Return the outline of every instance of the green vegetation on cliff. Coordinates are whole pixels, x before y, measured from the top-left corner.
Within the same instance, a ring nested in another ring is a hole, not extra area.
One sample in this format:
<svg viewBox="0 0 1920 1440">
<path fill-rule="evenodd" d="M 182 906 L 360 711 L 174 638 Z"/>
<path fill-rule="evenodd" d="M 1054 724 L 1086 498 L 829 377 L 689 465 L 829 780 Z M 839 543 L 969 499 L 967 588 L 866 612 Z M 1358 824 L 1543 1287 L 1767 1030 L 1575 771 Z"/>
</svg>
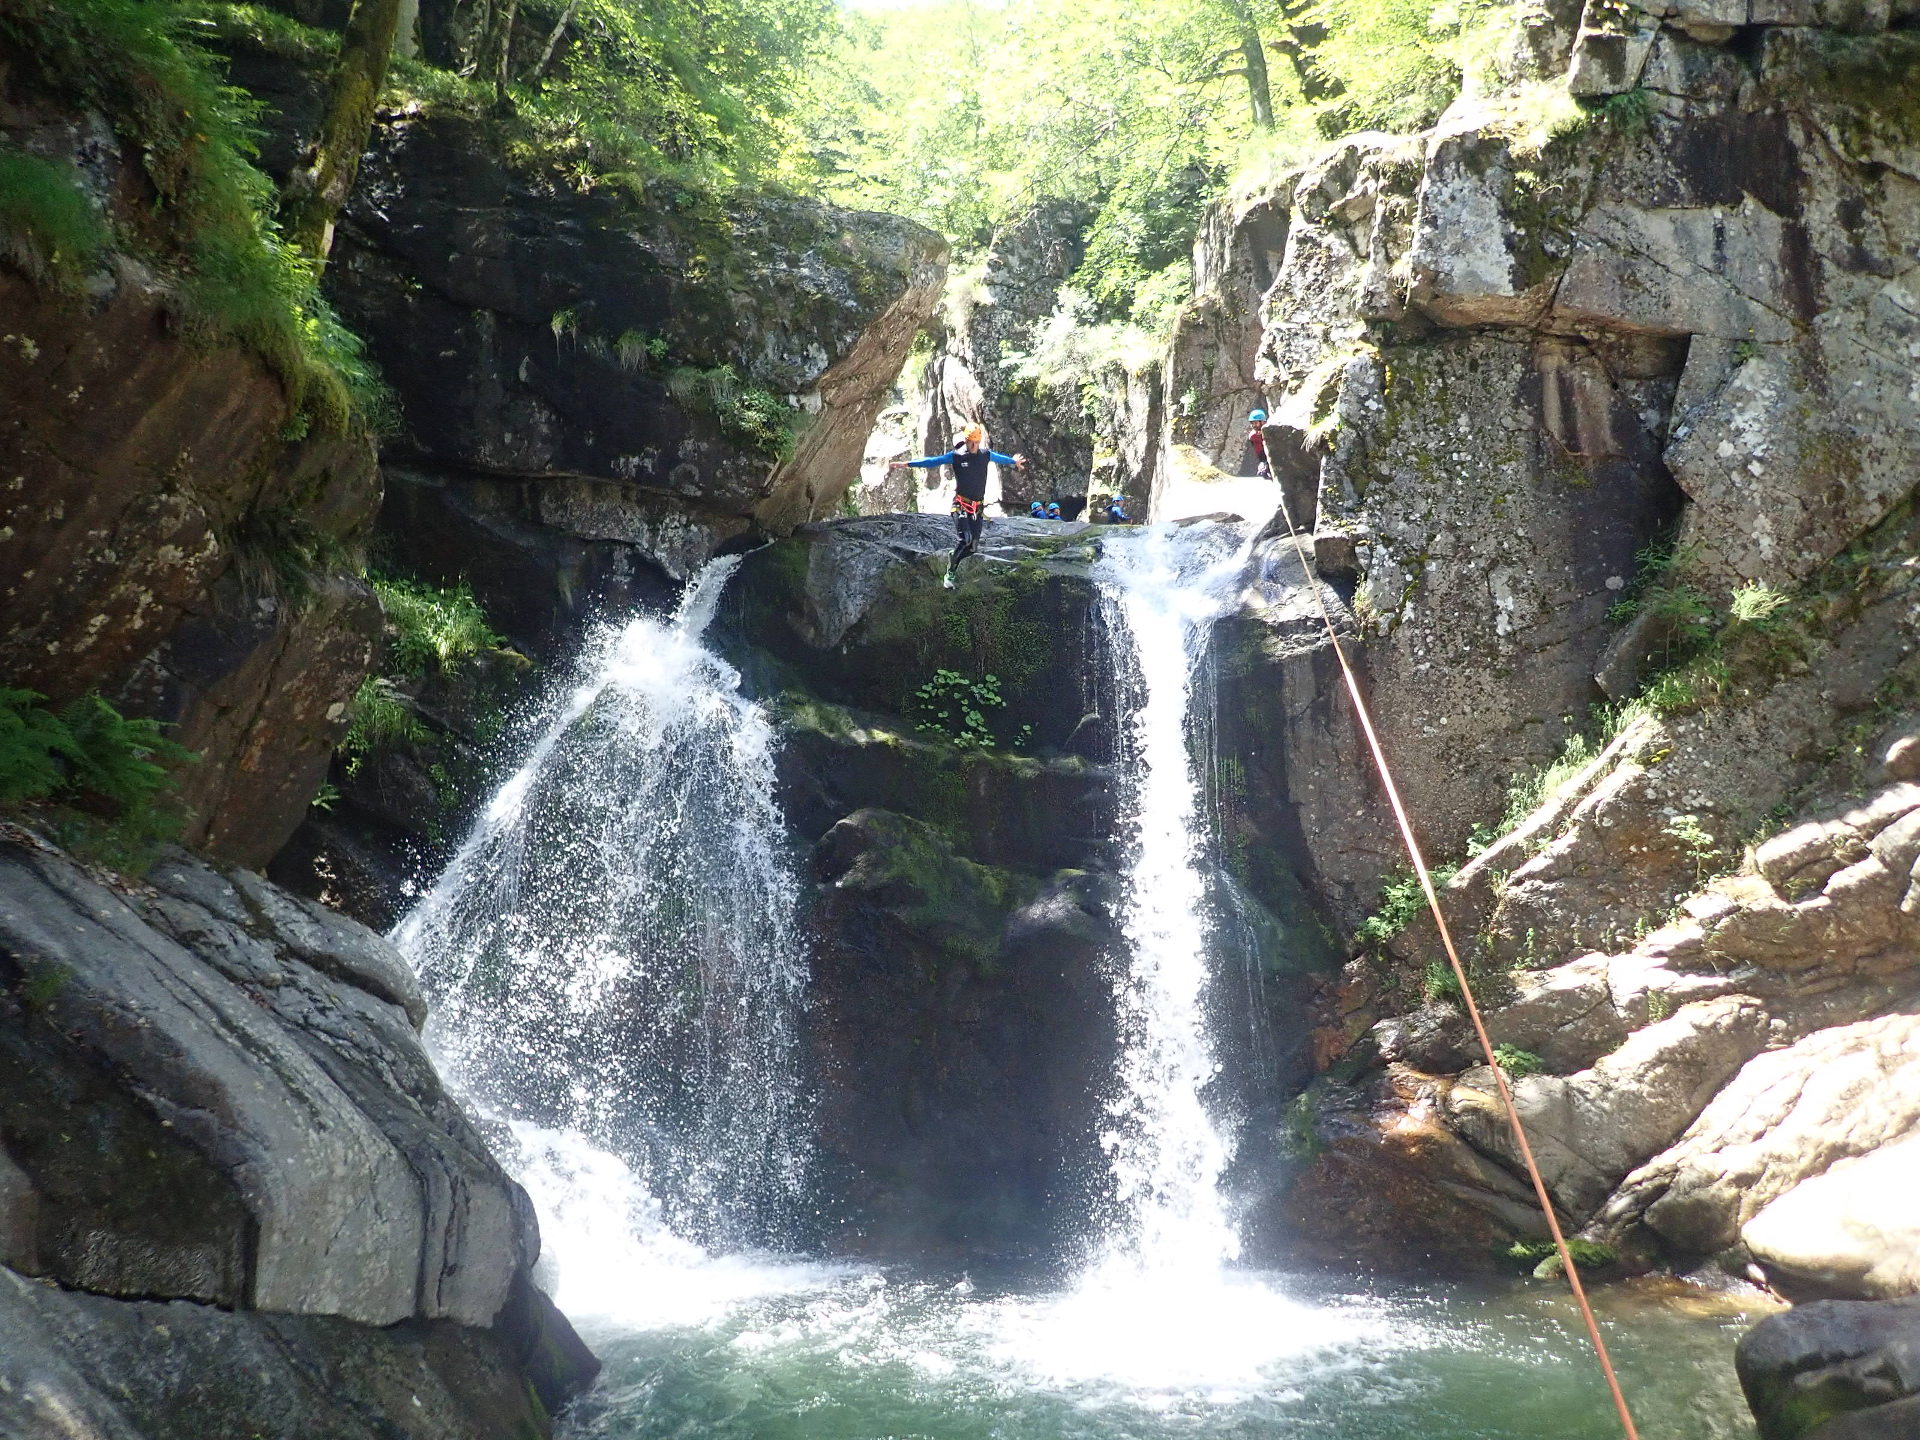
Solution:
<svg viewBox="0 0 1920 1440">
<path fill-rule="evenodd" d="M 197 760 L 195 754 L 166 737 L 158 721 L 127 718 L 99 695 L 88 694 L 53 712 L 44 705 L 45 697 L 31 690 L 0 687 L 0 808 L 41 803 L 54 807 L 47 815 L 63 843 L 85 858 L 134 872 L 145 867 L 156 846 L 178 834 L 185 818 L 173 802 L 176 768 Z"/>
<path fill-rule="evenodd" d="M 67 159 L 0 148 L 0 246 L 31 272 L 70 290 L 115 247 L 143 261 L 167 286 L 183 326 L 212 340 L 233 340 L 256 349 L 279 374 L 297 411 L 336 429 L 377 400 L 379 386 L 357 338 L 342 326 L 319 294 L 312 265 L 282 240 L 274 223 L 275 191 L 255 164 L 257 107 L 249 97 L 223 82 L 216 62 L 187 36 L 189 12 L 160 0 L 0 0 L 0 32 L 22 94 L 102 114 L 138 165 L 151 194 L 123 219 L 111 214 L 79 167 Z"/>
</svg>

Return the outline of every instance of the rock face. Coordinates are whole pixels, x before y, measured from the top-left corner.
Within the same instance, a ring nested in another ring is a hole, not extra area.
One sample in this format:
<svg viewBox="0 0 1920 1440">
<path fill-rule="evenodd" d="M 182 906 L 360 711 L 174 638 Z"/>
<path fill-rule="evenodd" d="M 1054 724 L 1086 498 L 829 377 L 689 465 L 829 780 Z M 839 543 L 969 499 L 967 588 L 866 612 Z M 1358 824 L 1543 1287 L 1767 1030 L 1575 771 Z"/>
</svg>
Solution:
<svg viewBox="0 0 1920 1440">
<path fill-rule="evenodd" d="M 1891 1440 L 1912 1434 L 1920 1413 L 1920 1302 L 1908 1301 L 1877 1305 L 1849 1302 L 1816 1302 L 1764 1320 L 1741 1341 L 1736 1359 L 1740 1378 L 1763 1440 Z"/>
<path fill-rule="evenodd" d="M 1179 330 L 1166 380 L 1175 445 L 1186 430 L 1215 463 L 1239 469 L 1228 417 L 1263 394 L 1271 401 L 1268 446 L 1297 514 L 1355 548 L 1377 717 L 1432 850 L 1458 850 L 1522 758 L 1546 758 L 1599 695 L 1593 681 L 1614 638 L 1608 618 L 1650 540 L 1678 519 L 1689 578 L 1717 598 L 1739 582 L 1802 580 L 1894 507 L 1912 486 L 1916 406 L 1901 357 L 1913 343 L 1911 221 L 1920 137 L 1905 106 L 1920 48 L 1911 34 L 1839 35 L 1814 16 L 1755 16 L 1752 57 L 1738 58 L 1693 17 L 1640 15 L 1644 50 L 1605 85 L 1590 58 L 1575 61 L 1576 93 L 1623 94 L 1552 137 L 1503 101 L 1461 105 L 1427 135 L 1350 139 L 1264 198 L 1213 214 L 1198 250 L 1198 297 Z M 1256 364 L 1246 366 L 1249 327 L 1264 319 Z"/>
<path fill-rule="evenodd" d="M 202 759 L 180 775 L 190 842 L 235 862 L 263 865 L 297 825 L 346 723 L 346 703 L 374 654 L 380 613 L 354 562 L 381 499 L 371 440 L 362 430 L 312 425 L 261 356 L 234 343 L 192 344 L 174 318 L 180 303 L 149 269 L 125 254 L 109 253 L 78 297 L 26 274 L 11 248 L 0 250 L 0 447 L 7 455 L 0 491 L 0 664 L 9 685 L 32 689 L 61 704 L 95 690 L 128 712 L 161 720 Z M 100 118 L 77 119 L 54 98 L 30 92 L 25 65 L 7 72 L 4 137 L 73 167 L 109 216 L 127 225 L 152 198 L 145 178 Z"/>
<path fill-rule="evenodd" d="M 944 276 L 945 242 L 910 221 L 769 198 L 727 215 L 696 215 L 573 190 L 509 166 L 474 121 L 431 113 L 390 115 L 378 129 L 329 271 L 336 299 L 397 389 L 405 428 L 384 450 L 400 493 L 383 527 L 405 562 L 436 579 L 465 575 L 529 642 L 557 644 L 594 602 L 656 598 L 730 540 L 756 527 L 778 533 L 832 511 L 858 474 L 863 446 L 915 334 L 931 313 Z M 741 397 L 756 386 L 795 417 L 798 434 L 783 460 L 741 431 Z"/>
<path fill-rule="evenodd" d="M 994 237 L 977 276 L 963 277 L 962 291 L 950 301 L 947 327 L 920 379 L 916 421 L 923 455 L 943 453 L 967 422 L 984 421 L 995 449 L 1026 454 L 1031 464 L 1024 472 L 1001 471 L 1000 482 L 1006 514 L 1024 513 L 1030 501 L 1084 497 L 1093 463 L 1093 424 L 1082 408 L 1079 384 L 1024 379 L 1020 367 L 1042 348 L 1044 332 L 1059 311 L 1063 286 L 1082 262 L 1088 216 L 1078 203 L 1043 199 Z"/>
<path fill-rule="evenodd" d="M 810 1020 L 824 1193 L 838 1198 L 829 1243 L 885 1258 L 1060 1258 L 1091 1234 L 1108 1199 L 1108 1167 L 1098 1139 L 1115 1080 L 1126 776 L 1115 772 L 1120 704 L 1094 570 L 1101 545 L 1138 542 L 1133 533 L 1023 520 L 989 522 L 981 559 L 963 563 L 951 591 L 941 586 L 952 529 L 940 518 L 888 516 L 813 526 L 744 560 L 714 629 L 753 691 L 775 699 L 785 718 L 782 802 L 811 853 L 816 892 Z M 1279 856 L 1247 857 L 1266 812 L 1249 813 L 1212 880 L 1225 914 L 1215 938 L 1220 1034 L 1250 1037 L 1222 1058 L 1247 1135 L 1269 1133 L 1277 1097 L 1306 1077 L 1300 973 L 1328 960 L 1302 887 Z M 939 671 L 999 682 L 988 745 L 955 744 L 916 696 Z M 1252 640 L 1201 680 L 1218 691 L 1223 728 L 1264 717 L 1250 673 L 1271 662 Z M 1270 1197 L 1276 1176 L 1257 1165 L 1236 1179 L 1238 1203 L 1254 1211 Z"/>
<path fill-rule="evenodd" d="M 0 842 L 0 948 L 5 952 L 0 1032 L 3 1262 L 13 1271 L 59 1283 L 58 1296 L 8 1277 L 5 1303 L 16 1317 L 37 1316 L 49 1384 L 59 1391 L 74 1374 L 111 1382 L 112 1405 L 138 1409 L 228 1369 L 227 1345 L 273 1345 L 279 1317 L 336 1317 L 334 1326 L 290 1325 L 288 1336 L 342 1365 L 399 1366 L 413 1345 L 455 1367 L 511 1364 L 538 1372 L 546 1354 L 575 1354 L 571 1367 L 537 1375 L 545 1403 L 556 1406 L 590 1379 L 593 1365 L 528 1279 L 539 1241 L 529 1205 L 436 1077 L 415 1033 L 426 1012 L 405 961 L 372 932 L 241 871 L 221 872 L 180 853 L 158 866 L 147 886 L 110 888 L 21 830 Z M 160 1298 L 219 1306 L 231 1316 L 183 1320 L 180 1343 L 145 1355 L 127 1302 Z M 357 1355 L 348 1337 L 404 1322 L 416 1328 Z M 232 1382 L 237 1413 L 272 1402 L 249 1378 Z M 29 1418 L 46 1405 L 39 1380 L 4 1401 Z M 90 1117 L 84 1144 L 76 1145 L 71 1116 Z M 76 1404 L 106 1403 L 82 1386 Z"/>
</svg>

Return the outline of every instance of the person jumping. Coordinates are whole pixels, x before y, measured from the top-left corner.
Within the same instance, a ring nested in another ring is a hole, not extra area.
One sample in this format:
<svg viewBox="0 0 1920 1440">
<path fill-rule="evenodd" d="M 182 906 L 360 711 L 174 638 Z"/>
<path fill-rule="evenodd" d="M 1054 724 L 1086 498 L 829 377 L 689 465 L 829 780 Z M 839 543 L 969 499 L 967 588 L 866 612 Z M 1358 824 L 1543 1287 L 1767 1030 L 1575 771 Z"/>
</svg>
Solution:
<svg viewBox="0 0 1920 1440">
<path fill-rule="evenodd" d="M 952 509 L 958 539 L 944 583 L 951 589 L 955 569 L 959 562 L 975 552 L 984 528 L 984 493 L 990 463 L 1023 468 L 1027 463 L 1024 455 L 1005 455 L 989 450 L 984 426 L 976 422 L 967 425 L 958 446 L 944 454 L 905 462 L 908 468 L 934 468 L 944 465 L 952 466 L 956 488 Z"/>
</svg>

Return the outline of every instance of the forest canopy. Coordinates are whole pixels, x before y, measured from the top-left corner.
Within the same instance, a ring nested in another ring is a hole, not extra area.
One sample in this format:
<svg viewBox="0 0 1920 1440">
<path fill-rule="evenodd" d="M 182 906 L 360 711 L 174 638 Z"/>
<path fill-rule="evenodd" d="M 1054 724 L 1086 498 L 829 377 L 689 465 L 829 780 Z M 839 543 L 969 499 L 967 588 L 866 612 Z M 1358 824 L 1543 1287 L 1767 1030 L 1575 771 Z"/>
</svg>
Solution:
<svg viewBox="0 0 1920 1440">
<path fill-rule="evenodd" d="M 1081 200 L 1094 210 L 1086 286 L 1103 305 L 1115 303 L 1186 254 L 1198 201 L 1243 176 L 1296 161 L 1324 140 L 1362 129 L 1409 129 L 1430 121 L 1456 96 L 1518 10 L 1502 0 L 1289 0 L 1012 0 L 936 0 L 852 10 L 812 122 L 824 183 L 837 200 L 913 213 L 966 247 L 983 244 L 994 228 L 1040 195 Z"/>
<path fill-rule="evenodd" d="M 1526 0 L 971 0 L 475 0 L 462 7 L 424 1 L 418 62 L 400 67 L 399 82 L 450 98 L 464 84 L 474 104 L 493 90 L 537 151 L 587 183 L 677 181 L 706 191 L 769 186 L 911 215 L 947 234 L 963 257 L 1038 198 L 1080 202 L 1091 217 L 1082 287 L 1105 315 L 1156 305 L 1177 288 L 1200 203 L 1236 182 L 1298 161 L 1324 140 L 1362 129 L 1406 130 L 1428 122 L 1483 73 L 1506 34 L 1530 21 Z"/>
</svg>

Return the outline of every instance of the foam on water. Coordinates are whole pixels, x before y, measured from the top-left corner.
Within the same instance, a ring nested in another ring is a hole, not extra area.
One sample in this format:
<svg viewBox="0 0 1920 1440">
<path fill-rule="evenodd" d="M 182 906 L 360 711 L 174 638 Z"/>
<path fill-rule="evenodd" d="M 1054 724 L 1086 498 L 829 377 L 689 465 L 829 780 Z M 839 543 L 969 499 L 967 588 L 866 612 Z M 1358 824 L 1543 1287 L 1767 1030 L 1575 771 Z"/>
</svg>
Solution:
<svg viewBox="0 0 1920 1440">
<path fill-rule="evenodd" d="M 757 1300 L 823 1289 L 845 1281 L 853 1269 L 752 1252 L 716 1255 L 672 1232 L 657 1201 L 630 1166 L 577 1132 L 512 1122 L 512 1168 L 533 1201 L 540 1220 L 543 1247 L 542 1272 L 550 1282 L 556 1304 L 590 1335 L 709 1325 Z"/>
</svg>

